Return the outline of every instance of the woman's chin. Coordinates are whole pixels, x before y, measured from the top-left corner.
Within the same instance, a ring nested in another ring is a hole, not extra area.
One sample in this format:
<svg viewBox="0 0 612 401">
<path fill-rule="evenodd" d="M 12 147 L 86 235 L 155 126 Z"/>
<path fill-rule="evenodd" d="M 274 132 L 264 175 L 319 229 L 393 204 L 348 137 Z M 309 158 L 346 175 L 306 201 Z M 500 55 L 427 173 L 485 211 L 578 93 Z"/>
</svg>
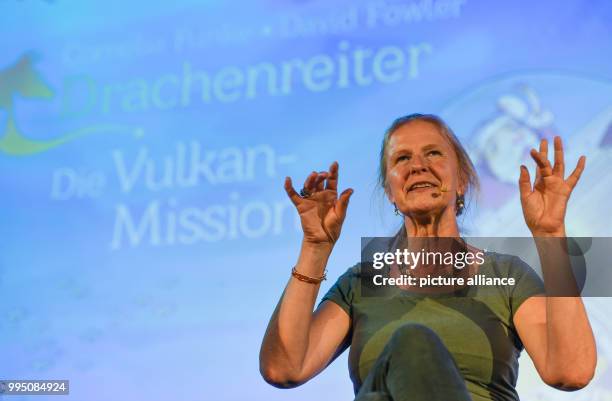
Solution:
<svg viewBox="0 0 612 401">
<path fill-rule="evenodd" d="M 403 213 L 405 215 L 420 217 L 435 216 L 441 213 L 443 209 L 440 205 L 430 204 L 419 204 L 417 205 L 411 205 L 406 208 Z"/>
</svg>

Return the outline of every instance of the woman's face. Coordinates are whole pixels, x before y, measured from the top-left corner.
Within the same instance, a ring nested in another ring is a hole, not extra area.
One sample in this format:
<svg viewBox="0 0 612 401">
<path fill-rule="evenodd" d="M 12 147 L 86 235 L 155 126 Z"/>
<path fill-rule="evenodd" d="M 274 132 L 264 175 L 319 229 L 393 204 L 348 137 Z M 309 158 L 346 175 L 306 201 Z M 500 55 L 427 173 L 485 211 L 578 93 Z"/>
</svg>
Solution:
<svg viewBox="0 0 612 401">
<path fill-rule="evenodd" d="M 456 155 L 452 146 L 435 125 L 427 121 L 415 120 L 401 126 L 391 135 L 387 148 L 387 169 L 386 173 L 387 185 L 387 194 L 391 202 L 396 204 L 397 208 L 405 215 L 421 216 L 438 214 L 449 206 L 454 213 L 457 193 L 464 193 L 458 177 L 458 163 Z"/>
</svg>

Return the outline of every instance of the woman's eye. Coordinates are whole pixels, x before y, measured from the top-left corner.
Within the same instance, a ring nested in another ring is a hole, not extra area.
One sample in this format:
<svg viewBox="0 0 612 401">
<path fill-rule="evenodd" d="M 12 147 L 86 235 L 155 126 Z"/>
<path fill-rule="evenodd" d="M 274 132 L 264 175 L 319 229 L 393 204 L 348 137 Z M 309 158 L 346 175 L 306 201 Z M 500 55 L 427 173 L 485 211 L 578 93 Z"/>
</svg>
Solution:
<svg viewBox="0 0 612 401">
<path fill-rule="evenodd" d="M 440 151 L 436 150 L 430 150 L 428 153 L 429 156 L 433 155 L 437 155 L 436 156 L 443 154 Z"/>
<path fill-rule="evenodd" d="M 396 161 L 399 162 L 404 160 L 408 160 L 411 158 L 407 155 L 402 155 L 398 157 Z"/>
</svg>

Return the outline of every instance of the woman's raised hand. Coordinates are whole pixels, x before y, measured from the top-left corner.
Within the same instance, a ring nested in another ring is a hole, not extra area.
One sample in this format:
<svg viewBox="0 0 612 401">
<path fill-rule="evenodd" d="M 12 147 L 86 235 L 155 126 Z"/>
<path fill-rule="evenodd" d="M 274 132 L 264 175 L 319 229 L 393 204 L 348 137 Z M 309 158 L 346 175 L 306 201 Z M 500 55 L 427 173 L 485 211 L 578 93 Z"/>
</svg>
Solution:
<svg viewBox="0 0 612 401">
<path fill-rule="evenodd" d="M 567 179 L 564 178 L 565 172 L 563 147 L 561 138 L 557 136 L 554 140 L 554 167 L 548 159 L 548 144 L 545 138 L 541 141 L 539 151 L 531 149 L 531 155 L 536 163 L 536 176 L 532 187 L 529 172 L 525 166 L 521 166 L 521 171 L 519 181 L 520 194 L 523 212 L 527 225 L 534 236 L 565 236 L 565 227 L 564 223 L 567 204 L 571 194 L 585 168 L 586 156 L 581 156 L 575 169 Z"/>
<path fill-rule="evenodd" d="M 313 172 L 306 178 L 303 188 L 303 197 L 293 189 L 291 177 L 286 177 L 284 186 L 287 193 L 299 214 L 304 235 L 304 241 L 312 244 L 333 246 L 340 236 L 341 228 L 346 215 L 349 199 L 353 192 L 351 188 L 344 190 L 339 197 L 337 191 L 338 177 L 338 162 L 333 162 L 327 172 Z"/>
</svg>

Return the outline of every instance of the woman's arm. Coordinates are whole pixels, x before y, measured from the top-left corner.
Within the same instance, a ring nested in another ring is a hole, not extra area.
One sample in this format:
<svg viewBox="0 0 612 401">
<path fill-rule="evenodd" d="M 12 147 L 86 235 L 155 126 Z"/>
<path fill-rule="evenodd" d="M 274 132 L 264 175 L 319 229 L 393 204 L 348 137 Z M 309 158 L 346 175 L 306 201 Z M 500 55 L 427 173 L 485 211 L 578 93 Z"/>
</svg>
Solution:
<svg viewBox="0 0 612 401">
<path fill-rule="evenodd" d="M 514 314 L 514 323 L 518 333 L 540 376 L 549 385 L 566 390 L 575 390 L 586 386 L 594 375 L 597 357 L 594 338 L 583 303 L 573 277 L 567 251 L 566 236 L 564 223 L 567 204 L 572 191 L 576 185 L 584 168 L 586 159 L 581 157 L 575 169 L 568 178 L 564 180 L 564 160 L 562 143 L 560 137 L 555 137 L 554 146 L 554 167 L 548 159 L 548 143 L 542 139 L 539 152 L 534 149 L 530 152 L 537 165 L 535 182 L 532 188 L 527 168 L 522 165 L 519 183 L 522 206 L 525 220 L 534 237 L 542 268 L 547 297 L 529 297 Z"/>
<path fill-rule="evenodd" d="M 560 296 L 531 297 L 522 304 L 514 315 L 514 323 L 518 333 L 540 376 L 547 384 L 560 389 L 570 391 L 585 387 L 593 377 L 597 358 L 595 342 L 591 327 L 582 300 L 578 294 L 572 274 L 568 257 L 563 248 L 562 241 L 566 241 L 564 237 L 552 238 L 537 237 L 536 243 L 544 276 L 544 281 L 547 294 L 556 294 Z"/>
<path fill-rule="evenodd" d="M 332 358 L 343 350 L 343 344 L 349 331 L 350 319 L 346 312 L 333 302 L 325 301 L 313 314 L 313 308 L 320 286 L 304 282 L 291 277 L 269 322 L 260 351 L 260 371 L 267 382 L 278 387 L 288 388 L 297 386 L 305 382 L 318 373 L 331 362 Z M 306 244 L 302 246 L 302 250 L 296 270 L 311 277 L 321 277 L 328 256 Z"/>
<path fill-rule="evenodd" d="M 350 325 L 350 319 L 346 312 L 333 302 L 325 301 L 313 314 L 313 308 L 321 284 L 303 282 L 292 275 L 273 313 L 264 336 L 260 352 L 260 372 L 267 382 L 278 387 L 288 388 L 302 384 L 318 373 L 334 359 L 344 348 Z M 295 268 L 300 274 L 312 277 L 320 277 L 324 275 L 326 265 L 334 245 L 339 236 L 352 190 L 348 189 L 338 197 L 336 192 L 338 176 L 338 163 L 332 163 L 329 172 L 311 173 L 303 186 L 309 195 L 305 197 L 299 196 L 292 186 L 289 177 L 285 182 L 285 188 L 289 197 L 296 207 L 300 216 L 304 237 L 299 258 Z"/>
</svg>

